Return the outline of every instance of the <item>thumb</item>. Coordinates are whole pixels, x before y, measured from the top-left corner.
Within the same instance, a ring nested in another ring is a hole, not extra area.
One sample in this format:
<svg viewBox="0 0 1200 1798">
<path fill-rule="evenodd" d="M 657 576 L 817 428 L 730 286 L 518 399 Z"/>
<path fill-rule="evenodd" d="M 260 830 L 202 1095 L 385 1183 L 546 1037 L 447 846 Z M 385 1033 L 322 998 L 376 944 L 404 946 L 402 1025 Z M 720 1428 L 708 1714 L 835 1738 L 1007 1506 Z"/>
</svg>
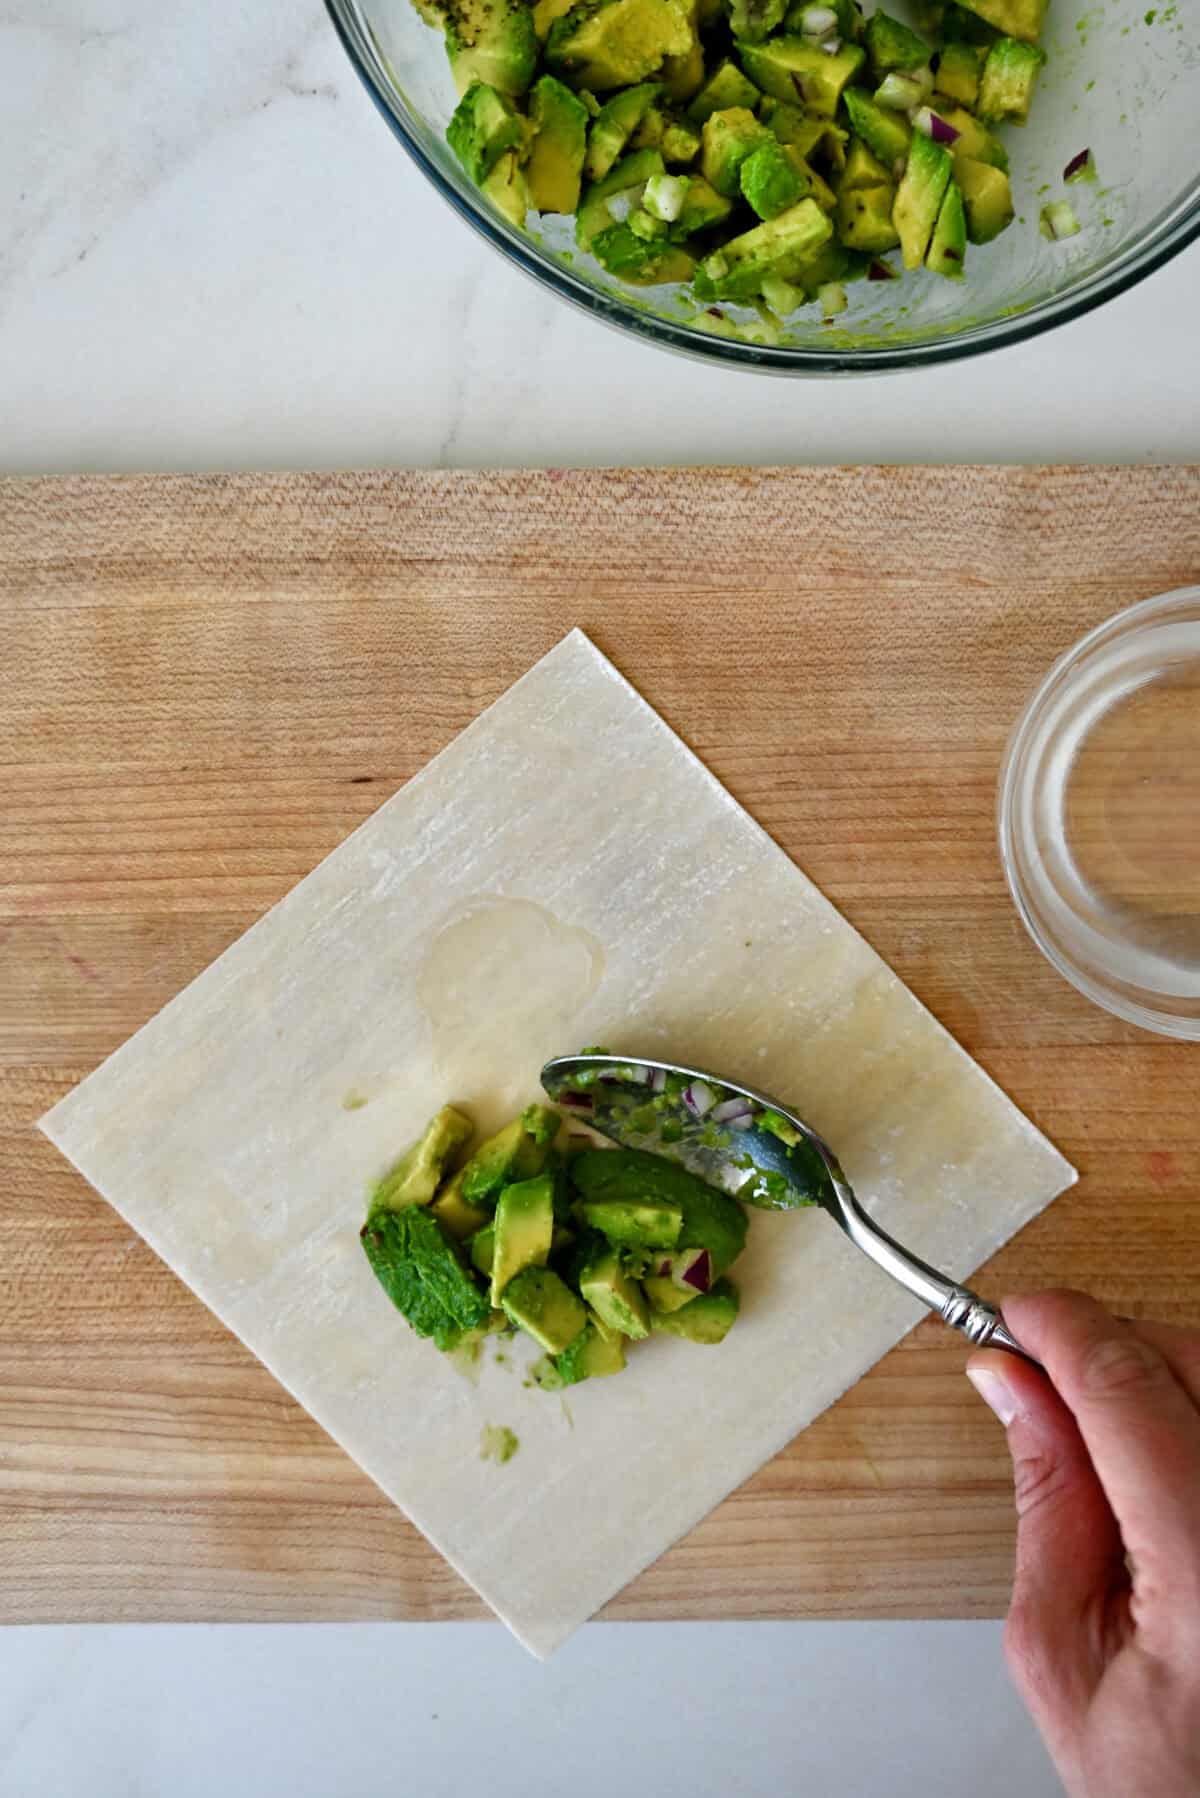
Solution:
<svg viewBox="0 0 1200 1798">
<path fill-rule="evenodd" d="M 993 1350 L 975 1354 L 967 1365 L 967 1375 L 1005 1427 L 1013 1462 L 1018 1531 L 1013 1597 L 1004 1641 L 1012 1674 L 1047 1735 L 1066 1747 L 1103 1672 L 1095 1625 L 1097 1613 L 1122 1566 L 1123 1554 L 1119 1531 L 1072 1414 L 1039 1369 L 1013 1355 Z"/>
</svg>

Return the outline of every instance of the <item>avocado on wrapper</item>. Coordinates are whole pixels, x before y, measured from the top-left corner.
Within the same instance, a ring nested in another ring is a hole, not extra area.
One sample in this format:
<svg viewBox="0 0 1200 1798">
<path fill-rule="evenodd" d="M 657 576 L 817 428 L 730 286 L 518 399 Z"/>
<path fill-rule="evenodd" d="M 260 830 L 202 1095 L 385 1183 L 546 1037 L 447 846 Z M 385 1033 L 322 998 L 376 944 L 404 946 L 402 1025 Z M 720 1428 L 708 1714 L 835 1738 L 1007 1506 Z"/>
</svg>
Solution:
<svg viewBox="0 0 1200 1798">
<path fill-rule="evenodd" d="M 674 1163 L 640 1150 L 585 1148 L 569 1156 L 553 1147 L 562 1120 L 555 1109 L 534 1105 L 467 1155 L 471 1122 L 455 1107 L 444 1107 L 374 1191 L 361 1236 L 367 1258 L 385 1292 L 415 1331 L 448 1352 L 499 1327 L 519 1328 L 546 1353 L 533 1371 L 537 1384 L 551 1390 L 624 1371 L 627 1343 L 666 1333 L 709 1346 L 722 1340 L 737 1315 L 737 1293 L 723 1274 L 744 1246 L 748 1220 L 741 1204 Z"/>
</svg>

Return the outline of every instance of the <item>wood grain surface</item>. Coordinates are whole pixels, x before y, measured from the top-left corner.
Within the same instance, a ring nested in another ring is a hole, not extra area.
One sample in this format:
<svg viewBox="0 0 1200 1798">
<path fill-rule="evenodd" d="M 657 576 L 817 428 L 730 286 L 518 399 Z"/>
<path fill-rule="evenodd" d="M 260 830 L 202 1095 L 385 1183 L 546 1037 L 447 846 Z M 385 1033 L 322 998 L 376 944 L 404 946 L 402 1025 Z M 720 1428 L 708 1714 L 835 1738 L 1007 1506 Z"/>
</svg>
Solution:
<svg viewBox="0 0 1200 1798">
<path fill-rule="evenodd" d="M 580 624 L 1081 1171 L 1081 1181 L 979 1274 L 986 1293 L 1066 1282 L 1091 1289 L 1126 1313 L 1183 1321 L 1200 1315 L 1200 1127 L 1196 1050 L 1124 1027 L 1063 984 L 1026 939 L 1005 893 L 993 836 L 994 784 L 1006 733 L 1040 673 L 1083 631 L 1126 603 L 1200 578 L 1200 469 L 942 469 L 358 475 L 0 482 L 0 1610 L 3 1621 L 477 1617 L 484 1607 L 342 1453 L 32 1128 L 35 1119 L 175 993 L 574 624 Z M 1005 1608 L 1013 1548 L 1009 1468 L 1001 1434 L 963 1379 L 963 1344 L 931 1320 L 608 1608 L 612 1617 L 983 1616 Z"/>
</svg>

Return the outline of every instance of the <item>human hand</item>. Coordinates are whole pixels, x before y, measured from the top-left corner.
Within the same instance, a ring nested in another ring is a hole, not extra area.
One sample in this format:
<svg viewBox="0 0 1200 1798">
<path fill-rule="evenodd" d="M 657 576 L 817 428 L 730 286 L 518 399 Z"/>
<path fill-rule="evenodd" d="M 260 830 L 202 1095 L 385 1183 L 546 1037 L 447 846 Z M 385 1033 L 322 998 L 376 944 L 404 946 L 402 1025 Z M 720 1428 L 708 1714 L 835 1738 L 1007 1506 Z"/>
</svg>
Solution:
<svg viewBox="0 0 1200 1798">
<path fill-rule="evenodd" d="M 1004 1638 L 1009 1669 L 1073 1798 L 1200 1798 L 1200 1333 L 1154 1323 L 1120 1321 L 1082 1293 L 1050 1292 L 1004 1300 L 1004 1316 L 1018 1339 L 1044 1364 L 1049 1377 L 1016 1356 L 991 1349 L 972 1356 L 967 1373 L 1006 1428 L 1013 1461 L 1019 1523 L 1014 1591 Z"/>
</svg>

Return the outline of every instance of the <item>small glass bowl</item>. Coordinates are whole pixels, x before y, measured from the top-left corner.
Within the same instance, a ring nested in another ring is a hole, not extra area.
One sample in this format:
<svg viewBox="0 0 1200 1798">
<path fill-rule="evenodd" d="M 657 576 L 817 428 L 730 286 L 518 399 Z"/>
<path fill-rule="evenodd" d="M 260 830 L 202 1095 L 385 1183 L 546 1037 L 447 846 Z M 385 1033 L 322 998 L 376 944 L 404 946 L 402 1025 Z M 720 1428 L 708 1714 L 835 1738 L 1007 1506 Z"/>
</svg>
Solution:
<svg viewBox="0 0 1200 1798">
<path fill-rule="evenodd" d="M 1036 692 L 1012 736 L 1001 773 L 998 818 L 1001 857 L 1013 899 L 1034 941 L 1060 973 L 1097 1004 L 1144 1029 L 1200 1041 L 1200 586 L 1148 599 L 1101 624 L 1058 661 Z"/>
</svg>

